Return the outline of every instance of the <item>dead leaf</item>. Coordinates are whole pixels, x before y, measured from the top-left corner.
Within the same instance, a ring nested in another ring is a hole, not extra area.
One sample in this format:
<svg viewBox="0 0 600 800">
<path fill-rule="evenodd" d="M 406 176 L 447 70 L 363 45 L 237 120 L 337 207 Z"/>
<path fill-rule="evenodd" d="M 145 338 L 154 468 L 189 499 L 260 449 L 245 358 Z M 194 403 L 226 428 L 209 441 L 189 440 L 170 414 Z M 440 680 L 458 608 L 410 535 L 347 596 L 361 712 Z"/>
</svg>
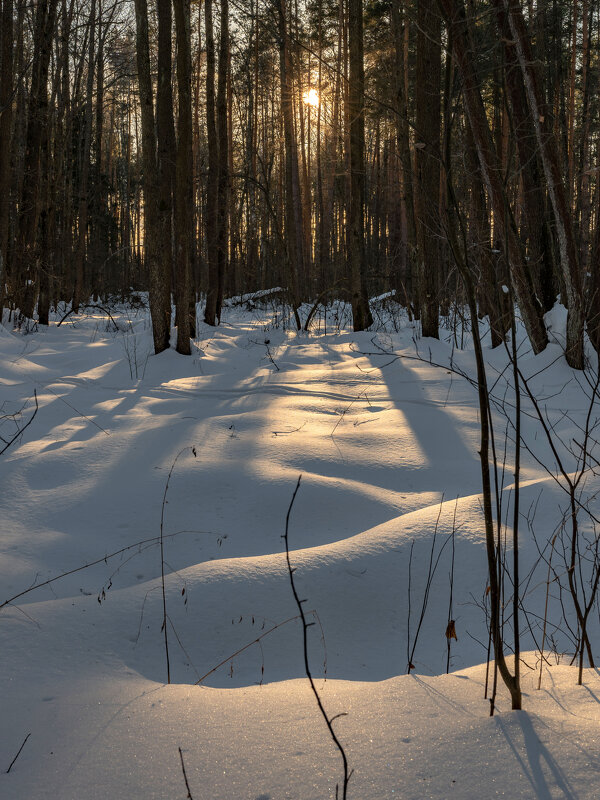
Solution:
<svg viewBox="0 0 600 800">
<path fill-rule="evenodd" d="M 445 635 L 448 640 L 453 639 L 457 640 L 457 636 L 455 626 L 455 620 L 450 620 L 447 626 L 446 630 Z"/>
</svg>

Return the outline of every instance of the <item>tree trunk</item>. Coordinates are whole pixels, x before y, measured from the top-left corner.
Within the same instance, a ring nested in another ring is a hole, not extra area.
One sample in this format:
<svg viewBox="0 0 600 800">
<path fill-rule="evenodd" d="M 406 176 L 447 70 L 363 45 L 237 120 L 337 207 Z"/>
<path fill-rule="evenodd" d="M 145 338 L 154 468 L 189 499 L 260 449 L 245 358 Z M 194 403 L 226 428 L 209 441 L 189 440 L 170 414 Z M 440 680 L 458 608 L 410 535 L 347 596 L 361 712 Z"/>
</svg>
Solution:
<svg viewBox="0 0 600 800">
<path fill-rule="evenodd" d="M 498 15 L 498 26 L 502 33 L 502 40 L 504 48 L 505 77 L 512 113 L 513 131 L 518 151 L 521 175 L 523 183 L 523 199 L 525 214 L 529 256 L 534 290 L 542 302 L 544 311 L 550 310 L 554 304 L 556 294 L 555 285 L 552 238 L 546 205 L 544 182 L 532 119 L 529 111 L 523 78 L 518 62 L 516 51 L 511 39 L 507 16 L 500 7 Z"/>
<path fill-rule="evenodd" d="M 215 52 L 212 9 L 212 0 L 205 0 L 206 71 L 206 105 L 208 160 L 208 171 L 206 187 L 206 221 L 205 232 L 207 244 L 208 281 L 206 305 L 204 318 L 206 323 L 213 326 L 217 324 L 218 272 L 218 259 L 217 255 L 218 237 L 217 212 L 218 175 L 219 165 L 215 102 Z"/>
<path fill-rule="evenodd" d="M 224 291 L 225 275 L 228 261 L 229 217 L 229 149 L 228 104 L 229 48 L 229 17 L 228 0 L 221 0 L 220 34 L 216 111 L 217 121 L 218 156 L 217 205 L 217 280 L 216 317 L 220 320 Z"/>
<path fill-rule="evenodd" d="M 502 600 L 498 564 L 498 557 L 494 532 L 494 523 L 492 507 L 492 493 L 490 463 L 490 441 L 493 434 L 490 428 L 490 401 L 483 350 L 479 333 L 475 291 L 472 275 L 467 259 L 467 250 L 462 254 L 455 234 L 453 220 L 448 213 L 447 218 L 447 227 L 451 250 L 465 288 L 470 313 L 476 362 L 479 406 L 480 438 L 479 454 L 482 480 L 482 493 L 486 547 L 488 566 L 490 603 L 490 628 L 494 650 L 495 661 L 501 676 L 511 696 L 512 710 L 520 710 L 522 706 L 522 695 L 519 676 L 519 667 L 515 666 L 515 675 L 510 673 L 505 657 L 500 613 Z M 450 178 L 448 184 L 448 192 L 454 208 L 458 213 L 458 206 Z M 513 624 L 518 627 L 518 619 L 514 619 Z M 518 593 L 518 584 L 513 590 Z"/>
<path fill-rule="evenodd" d="M 279 20 L 280 68 L 281 97 L 285 148 L 285 204 L 286 240 L 289 266 L 290 298 L 295 313 L 297 328 L 302 329 L 297 310 L 300 305 L 300 281 L 304 274 L 302 209 L 299 182 L 298 157 L 294 123 L 292 80 L 292 68 L 288 29 L 286 0 L 278 0 Z"/>
<path fill-rule="evenodd" d="M 436 0 L 419 0 L 417 19 L 417 76 L 427 76 L 427 80 L 418 78 L 416 88 L 416 133 L 417 141 L 416 160 L 415 215 L 417 226 L 419 295 L 420 301 L 422 335 L 438 339 L 439 301 L 439 286 L 441 262 L 440 255 L 439 205 L 440 167 L 440 113 L 441 65 L 440 20 Z"/>
<path fill-rule="evenodd" d="M 488 122 L 482 100 L 479 81 L 474 68 L 475 53 L 470 43 L 465 10 L 462 0 L 438 0 L 451 29 L 452 51 L 463 82 L 463 96 L 468 119 L 477 151 L 481 172 L 487 188 L 493 210 L 495 225 L 509 263 L 519 305 L 525 326 L 534 352 L 540 353 L 547 344 L 547 335 L 542 318 L 543 312 L 541 304 L 535 294 L 532 278 L 520 243 L 503 182 L 499 161 L 493 146 Z"/>
<path fill-rule="evenodd" d="M 175 22 L 177 41 L 177 70 L 178 104 L 175 211 L 176 273 L 176 301 L 178 312 L 177 352 L 186 355 L 191 355 L 190 334 L 191 330 L 189 310 L 191 287 L 191 252 L 193 185 L 192 181 L 193 169 L 192 139 L 191 76 L 190 0 L 174 0 Z"/>
<path fill-rule="evenodd" d="M 405 84 L 407 54 L 406 49 L 406 34 L 408 30 L 408 19 L 401 19 L 401 3 L 392 2 L 391 7 L 391 17 L 395 48 L 396 133 L 400 164 L 402 197 L 401 202 L 406 221 L 406 240 L 402 243 L 401 266 L 402 264 L 400 279 L 396 288 L 401 291 L 401 295 L 409 304 L 412 300 L 412 272 L 417 243 L 414 202 L 413 175 L 409 133 L 409 120 L 408 99 Z"/>
<path fill-rule="evenodd" d="M 95 68 L 96 18 L 96 0 L 91 0 L 89 24 L 89 44 L 87 72 L 84 126 L 84 132 L 80 152 L 80 173 L 78 207 L 78 232 L 75 256 L 75 281 L 72 305 L 73 311 L 77 313 L 80 305 L 87 297 L 87 282 L 85 272 L 85 263 L 89 205 L 89 181 L 93 117 L 93 92 Z"/>
<path fill-rule="evenodd" d="M 502 263 L 498 258 L 494 259 L 491 246 L 491 236 L 490 223 L 485 196 L 484 187 L 481 181 L 476 150 L 471 131 L 466 129 L 466 158 L 469 171 L 468 181 L 470 192 L 470 212 L 468 221 L 470 236 L 481 272 L 477 287 L 480 304 L 480 312 L 488 315 L 490 324 L 492 348 L 501 345 L 510 326 L 510 312 L 506 296 L 502 290 L 503 276 L 497 274 L 497 267 Z"/>
<path fill-rule="evenodd" d="M 354 331 L 366 330 L 373 322 L 369 306 L 365 280 L 366 267 L 364 233 L 365 183 L 364 86 L 363 19 L 363 0 L 348 0 L 348 18 L 349 84 L 347 90 L 347 103 L 349 123 L 349 146 L 350 190 L 348 220 L 348 251 L 350 266 L 351 293 Z"/>
<path fill-rule="evenodd" d="M 547 126 L 545 112 L 535 70 L 529 37 L 520 6 L 513 0 L 494 0 L 497 6 L 502 3 L 508 15 L 509 24 L 523 76 L 527 98 L 553 211 L 558 243 L 561 272 L 565 286 L 568 306 L 566 356 L 567 364 L 576 369 L 584 369 L 583 331 L 585 322 L 582 292 L 582 286 L 568 197 L 561 174 L 557 144 Z"/>
<path fill-rule="evenodd" d="M 5 272 L 7 260 L 10 210 L 11 206 L 11 185 L 10 162 L 11 148 L 13 73 L 13 0 L 2 0 L 0 15 L 0 131 L 0 323 L 5 299 Z"/>
<path fill-rule="evenodd" d="M 173 260 L 173 228 L 174 184 L 176 153 L 176 147 L 173 112 L 172 69 L 172 23 L 171 0 L 157 0 L 158 24 L 158 46 L 156 110 L 156 120 L 158 185 L 157 189 L 158 213 L 158 253 L 162 287 L 158 300 L 162 306 L 157 311 L 162 316 L 161 325 L 165 337 L 164 341 L 165 347 L 169 347 L 171 315 L 171 290 L 174 269 Z"/>
<path fill-rule="evenodd" d="M 142 133 L 142 150 L 144 181 L 144 236 L 145 254 L 149 277 L 149 295 L 155 353 L 159 353 L 169 347 L 170 319 L 168 324 L 164 314 L 165 304 L 165 295 L 169 290 L 165 280 L 160 252 L 158 200 L 158 170 L 157 166 L 153 98 L 148 35 L 148 13 L 146 0 L 135 0 L 136 28 L 136 45 Z"/>
<path fill-rule="evenodd" d="M 33 316 L 38 291 L 39 263 L 40 256 L 37 232 L 40 212 L 40 166 L 42 134 L 47 123 L 48 109 L 48 71 L 52 40 L 56 19 L 57 0 L 41 0 L 36 9 L 31 83 L 29 97 L 25 155 L 15 254 L 16 279 L 19 285 L 17 299 L 22 315 L 29 318 Z"/>
</svg>

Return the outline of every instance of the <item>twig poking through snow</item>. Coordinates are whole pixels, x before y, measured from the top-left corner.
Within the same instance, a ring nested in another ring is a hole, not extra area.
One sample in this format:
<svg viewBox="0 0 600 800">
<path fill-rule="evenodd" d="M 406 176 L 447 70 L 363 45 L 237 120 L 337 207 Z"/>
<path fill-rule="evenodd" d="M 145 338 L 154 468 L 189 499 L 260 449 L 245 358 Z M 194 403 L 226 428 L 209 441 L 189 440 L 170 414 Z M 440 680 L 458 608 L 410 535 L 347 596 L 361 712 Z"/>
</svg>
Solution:
<svg viewBox="0 0 600 800">
<path fill-rule="evenodd" d="M 255 644 L 260 644 L 261 640 L 276 630 L 289 623 L 296 620 L 301 619 L 300 615 L 296 615 L 277 624 L 265 631 L 260 635 L 221 661 L 208 672 L 197 680 L 195 685 L 199 685 L 208 677 L 227 663 Z M 320 624 L 316 610 L 312 610 L 306 613 L 314 616 Z"/>
<path fill-rule="evenodd" d="M 136 548 L 148 547 L 160 543 L 161 537 L 156 536 L 133 543 L 103 556 L 97 559 L 61 573 L 51 578 L 39 583 L 35 583 L 4 601 L 0 602 L 0 610 L 6 606 L 12 605 L 14 601 L 27 594 L 35 590 L 49 585 L 65 577 L 84 570 L 102 563 L 106 563 L 111 559 L 124 553 Z M 171 534 L 164 535 L 162 539 L 170 539 L 187 531 L 181 531 Z"/>
<path fill-rule="evenodd" d="M 172 463 L 168 475 L 162 500 L 160 526 L 160 538 L 161 582 L 163 613 L 163 620 L 161 630 L 164 634 L 167 676 L 167 683 L 171 684 L 170 669 L 170 664 L 167 627 L 166 593 L 165 588 L 164 530 L 164 522 L 165 512 L 170 481 L 175 467 L 181 455 L 189 449 L 196 458 L 196 448 L 193 446 L 186 446 L 179 451 Z"/>
<path fill-rule="evenodd" d="M 269 348 L 270 340 L 266 338 L 264 342 L 266 349 L 268 358 L 275 368 L 275 369 L 278 373 L 280 370 L 279 366 L 278 366 L 273 357 Z"/>
<path fill-rule="evenodd" d="M 308 656 L 308 643 L 307 636 L 309 627 L 315 623 L 307 623 L 303 605 L 306 601 L 299 598 L 295 584 L 294 576 L 295 568 L 291 566 L 289 546 L 289 520 L 293 505 L 300 486 L 302 476 L 300 475 L 293 493 L 286 516 L 285 533 L 283 537 L 285 544 L 287 566 L 291 586 L 295 601 L 299 610 L 303 628 L 303 647 L 305 667 L 305 672 L 321 713 L 325 721 L 331 737 L 341 755 L 343 763 L 343 777 L 342 800 L 347 800 L 347 786 L 354 770 L 349 771 L 346 753 L 335 732 L 332 724 L 338 717 L 345 716 L 346 712 L 339 713 L 330 719 L 323 705 L 311 673 Z M 336 785 L 336 799 L 338 796 L 338 785 Z"/>
<path fill-rule="evenodd" d="M 29 419 L 17 432 L 11 439 L 6 442 L 4 440 L 0 440 L 6 445 L 0 450 L 0 456 L 22 435 L 24 431 L 31 423 L 35 417 L 38 411 L 39 407 L 36 390 L 34 390 L 34 394 L 35 408 L 32 415 Z"/>
<path fill-rule="evenodd" d="M 31 733 L 32 732 L 28 733 L 15 756 L 12 761 L 5 773 L 6 774 L 10 773 L 11 770 L 13 766 L 17 760 L 31 734 Z"/>
<path fill-rule="evenodd" d="M 178 748 L 181 762 L 182 771 L 187 791 L 187 800 L 193 800 L 193 798 L 188 781 L 182 752 L 181 747 Z"/>
</svg>

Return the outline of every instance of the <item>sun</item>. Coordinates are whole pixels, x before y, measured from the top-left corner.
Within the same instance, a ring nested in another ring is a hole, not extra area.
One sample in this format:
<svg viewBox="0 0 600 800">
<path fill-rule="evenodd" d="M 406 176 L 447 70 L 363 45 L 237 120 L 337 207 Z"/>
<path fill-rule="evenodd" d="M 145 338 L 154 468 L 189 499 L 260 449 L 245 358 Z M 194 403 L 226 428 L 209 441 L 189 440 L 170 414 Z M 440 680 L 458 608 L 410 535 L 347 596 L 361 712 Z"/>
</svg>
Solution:
<svg viewBox="0 0 600 800">
<path fill-rule="evenodd" d="M 313 87 L 308 92 L 303 93 L 303 99 L 306 104 L 313 107 L 318 107 L 320 103 L 319 93 Z"/>
</svg>

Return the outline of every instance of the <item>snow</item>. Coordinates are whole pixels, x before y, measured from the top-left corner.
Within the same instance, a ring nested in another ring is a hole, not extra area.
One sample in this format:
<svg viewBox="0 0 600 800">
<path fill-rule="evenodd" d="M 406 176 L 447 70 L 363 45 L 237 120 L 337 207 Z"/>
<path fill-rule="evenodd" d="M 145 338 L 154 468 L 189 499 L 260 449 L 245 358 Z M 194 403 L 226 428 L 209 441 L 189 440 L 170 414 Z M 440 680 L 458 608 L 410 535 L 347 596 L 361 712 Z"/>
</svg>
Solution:
<svg viewBox="0 0 600 800">
<path fill-rule="evenodd" d="M 152 356 L 149 320 L 144 309 L 111 309 L 118 330 L 100 310 L 26 335 L 0 325 L 0 401 L 3 415 L 22 411 L 21 425 L 31 417 L 34 389 L 40 410 L 22 436 L 0 459 L 0 603 L 44 581 L 93 561 L 101 562 L 26 593 L 0 610 L 0 796 L 4 800 L 32 800 L 186 798 L 178 747 L 182 749 L 193 797 L 269 799 L 334 797 L 342 766 L 304 676 L 301 632 L 287 574 L 281 538 L 296 478 L 303 476 L 290 521 L 291 558 L 310 619 L 310 661 L 329 714 L 347 713 L 334 722 L 353 769 L 348 798 L 597 798 L 600 673 L 586 668 L 582 688 L 569 662 L 573 647 L 554 585 L 550 597 L 542 690 L 536 690 L 547 565 L 538 558 L 559 528 L 567 497 L 542 465 L 555 463 L 538 422 L 525 415 L 526 437 L 536 458 L 524 451 L 521 536 L 524 603 L 535 639 L 523 628 L 524 710 L 514 713 L 501 686 L 494 718 L 484 697 L 487 641 L 485 614 L 486 565 L 480 492 L 478 408 L 476 390 L 455 371 L 475 375 L 473 352 L 456 348 L 461 336 L 449 325 L 444 341 L 419 339 L 417 329 L 383 296 L 374 305 L 377 331 L 354 334 L 346 329 L 347 309 L 336 305 L 316 318 L 314 333 L 294 333 L 282 308 L 227 306 L 223 324 L 215 329 L 200 323 L 191 358 L 168 352 Z M 520 330 L 521 367 L 562 440 L 559 450 L 568 471 L 577 469 L 576 448 L 587 411 L 587 384 L 567 367 L 560 351 L 565 315 L 559 306 L 546 318 L 555 338 L 544 353 L 533 357 Z M 506 351 L 485 351 L 494 395 L 512 413 Z M 164 511 L 166 588 L 171 684 L 167 686 L 158 541 L 166 482 L 172 468 Z M 458 641 L 452 641 L 450 675 L 445 674 L 451 554 L 455 552 L 453 605 Z M 413 658 L 415 673 L 405 675 L 423 603 L 432 546 L 436 568 Z M 502 516 L 511 519 L 513 445 L 507 442 Z M 502 467 L 506 420 L 497 406 L 494 419 Z M 595 476 L 589 473 L 581 500 L 594 502 Z M 14 434 L 15 421 L 0 419 L 0 437 Z M 593 611 L 591 643 L 598 642 L 598 613 Z M 9 774 L 4 774 L 28 733 L 29 737 Z"/>
</svg>

